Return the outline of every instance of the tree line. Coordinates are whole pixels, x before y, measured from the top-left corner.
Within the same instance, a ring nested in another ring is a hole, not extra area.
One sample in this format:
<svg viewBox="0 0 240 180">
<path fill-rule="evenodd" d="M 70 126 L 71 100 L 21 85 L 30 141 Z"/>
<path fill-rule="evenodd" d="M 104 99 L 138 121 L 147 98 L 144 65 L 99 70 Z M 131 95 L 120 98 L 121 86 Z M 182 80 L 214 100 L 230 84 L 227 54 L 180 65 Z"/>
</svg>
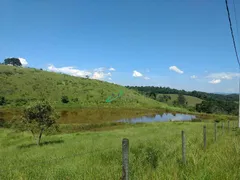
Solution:
<svg viewBox="0 0 240 180">
<path fill-rule="evenodd" d="M 215 100 L 232 101 L 238 101 L 239 97 L 238 98 L 238 94 L 230 94 L 226 95 L 220 94 L 210 93 L 198 91 L 189 91 L 174 89 L 175 88 L 164 87 L 158 86 L 160 87 L 152 86 L 124 86 L 127 88 L 136 90 L 140 92 L 152 92 L 158 94 L 180 94 L 187 95 L 199 98 L 203 100 L 208 100 L 206 101 Z"/>
<path fill-rule="evenodd" d="M 209 93 L 197 91 L 189 91 L 173 89 L 168 87 L 143 86 L 126 86 L 126 88 L 137 90 L 140 93 L 155 100 L 162 102 L 167 102 L 169 98 L 167 94 L 178 94 L 178 99 L 172 103 L 175 106 L 179 106 L 187 108 L 190 110 L 207 113 L 218 113 L 225 114 L 238 115 L 238 98 L 239 98 L 237 94 L 230 94 L 228 95 Z M 188 103 L 183 95 L 187 95 L 199 98 L 203 100 L 202 103 L 196 104 L 195 108 L 191 108 L 187 107 Z M 157 96 L 157 94 L 166 94 L 161 96 Z"/>
</svg>

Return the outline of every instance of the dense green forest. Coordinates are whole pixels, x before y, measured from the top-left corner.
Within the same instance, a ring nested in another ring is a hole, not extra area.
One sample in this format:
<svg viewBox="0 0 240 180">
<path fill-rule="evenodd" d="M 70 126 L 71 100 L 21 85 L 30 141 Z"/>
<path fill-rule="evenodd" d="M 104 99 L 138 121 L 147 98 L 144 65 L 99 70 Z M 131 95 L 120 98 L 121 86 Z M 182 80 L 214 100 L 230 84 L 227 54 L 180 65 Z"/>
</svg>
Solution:
<svg viewBox="0 0 240 180">
<path fill-rule="evenodd" d="M 237 94 L 227 94 L 229 95 L 211 93 L 196 91 L 189 91 L 173 89 L 168 87 L 143 86 L 126 86 L 127 88 L 136 90 L 140 93 L 146 96 L 161 102 L 164 100 L 166 100 L 168 96 L 162 96 L 158 98 L 157 94 L 177 94 L 179 95 L 178 99 L 180 98 L 182 102 L 178 101 L 180 100 L 175 101 L 173 105 L 178 106 L 182 106 L 187 107 L 188 102 L 186 101 L 182 95 L 186 95 L 191 96 L 202 99 L 203 100 L 201 103 L 197 103 L 194 108 L 189 108 L 189 110 L 195 110 L 199 112 L 212 113 L 230 114 L 234 115 L 238 115 L 238 98 L 239 98 Z"/>
</svg>

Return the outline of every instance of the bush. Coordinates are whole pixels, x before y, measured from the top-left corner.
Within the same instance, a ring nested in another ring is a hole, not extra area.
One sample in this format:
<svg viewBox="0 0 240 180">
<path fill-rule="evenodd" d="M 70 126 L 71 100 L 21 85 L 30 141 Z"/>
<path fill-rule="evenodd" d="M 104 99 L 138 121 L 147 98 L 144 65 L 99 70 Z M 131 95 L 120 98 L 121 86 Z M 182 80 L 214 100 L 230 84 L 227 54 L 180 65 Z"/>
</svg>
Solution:
<svg viewBox="0 0 240 180">
<path fill-rule="evenodd" d="M 196 111 L 195 107 L 190 106 L 186 108 L 191 112 L 195 112 Z"/>
<path fill-rule="evenodd" d="M 62 100 L 61 98 L 62 103 L 68 103 L 69 101 L 68 96 L 62 96 Z"/>
<path fill-rule="evenodd" d="M 0 97 L 0 106 L 4 106 L 2 105 L 6 104 L 6 101 L 5 97 L 1 96 Z"/>
</svg>

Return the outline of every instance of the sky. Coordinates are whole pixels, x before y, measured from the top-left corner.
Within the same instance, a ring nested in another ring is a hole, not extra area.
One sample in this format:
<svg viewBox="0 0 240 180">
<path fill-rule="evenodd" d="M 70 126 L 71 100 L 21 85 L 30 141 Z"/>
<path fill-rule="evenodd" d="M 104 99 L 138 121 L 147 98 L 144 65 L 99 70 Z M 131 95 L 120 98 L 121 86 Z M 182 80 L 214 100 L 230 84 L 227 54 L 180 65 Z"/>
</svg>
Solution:
<svg viewBox="0 0 240 180">
<path fill-rule="evenodd" d="M 93 79 L 97 79 L 122 85 L 141 86 L 162 86 L 191 91 L 195 90 L 209 92 L 220 92 L 231 93 L 238 92 L 238 77 L 240 77 L 229 26 L 225 4 L 225 0 L 107 0 L 59 0 L 0 0 L 0 62 L 9 57 L 19 57 L 25 66 L 39 68 L 49 71 L 66 73 L 75 76 L 84 77 L 88 76 Z M 236 40 L 239 54 L 240 54 L 240 36 L 237 32 L 234 14 L 233 0 L 228 0 Z M 240 17 L 240 2 L 235 0 L 236 12 L 236 17 Z"/>
</svg>

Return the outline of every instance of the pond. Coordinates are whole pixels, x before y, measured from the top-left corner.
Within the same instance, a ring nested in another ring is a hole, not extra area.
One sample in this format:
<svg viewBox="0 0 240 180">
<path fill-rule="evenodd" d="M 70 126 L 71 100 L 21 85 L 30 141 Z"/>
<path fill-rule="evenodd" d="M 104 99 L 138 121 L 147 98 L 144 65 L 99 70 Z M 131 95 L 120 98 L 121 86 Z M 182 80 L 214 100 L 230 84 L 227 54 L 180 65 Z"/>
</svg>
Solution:
<svg viewBox="0 0 240 180">
<path fill-rule="evenodd" d="M 143 116 L 139 118 L 130 118 L 118 120 L 117 122 L 121 122 L 134 123 L 139 123 L 158 122 L 175 121 L 190 121 L 196 119 L 196 116 L 192 115 L 182 114 L 178 114 L 178 113 L 174 115 L 171 113 L 163 113 L 162 115 L 160 114 L 155 115 L 151 116 Z"/>
<path fill-rule="evenodd" d="M 163 110 L 150 110 L 144 109 L 146 110 L 132 109 L 118 109 L 104 108 L 90 109 L 85 108 L 87 109 L 79 109 L 63 110 L 59 110 L 60 118 L 57 122 L 61 124 L 92 124 L 108 122 L 149 122 L 159 121 L 180 120 L 190 120 L 196 118 L 195 116 L 180 114 L 169 113 Z M 22 113 L 19 111 L 10 110 L 6 111 L 1 111 L 0 109 L 0 118 L 2 118 L 6 120 L 10 120 L 14 117 L 19 118 Z"/>
</svg>

